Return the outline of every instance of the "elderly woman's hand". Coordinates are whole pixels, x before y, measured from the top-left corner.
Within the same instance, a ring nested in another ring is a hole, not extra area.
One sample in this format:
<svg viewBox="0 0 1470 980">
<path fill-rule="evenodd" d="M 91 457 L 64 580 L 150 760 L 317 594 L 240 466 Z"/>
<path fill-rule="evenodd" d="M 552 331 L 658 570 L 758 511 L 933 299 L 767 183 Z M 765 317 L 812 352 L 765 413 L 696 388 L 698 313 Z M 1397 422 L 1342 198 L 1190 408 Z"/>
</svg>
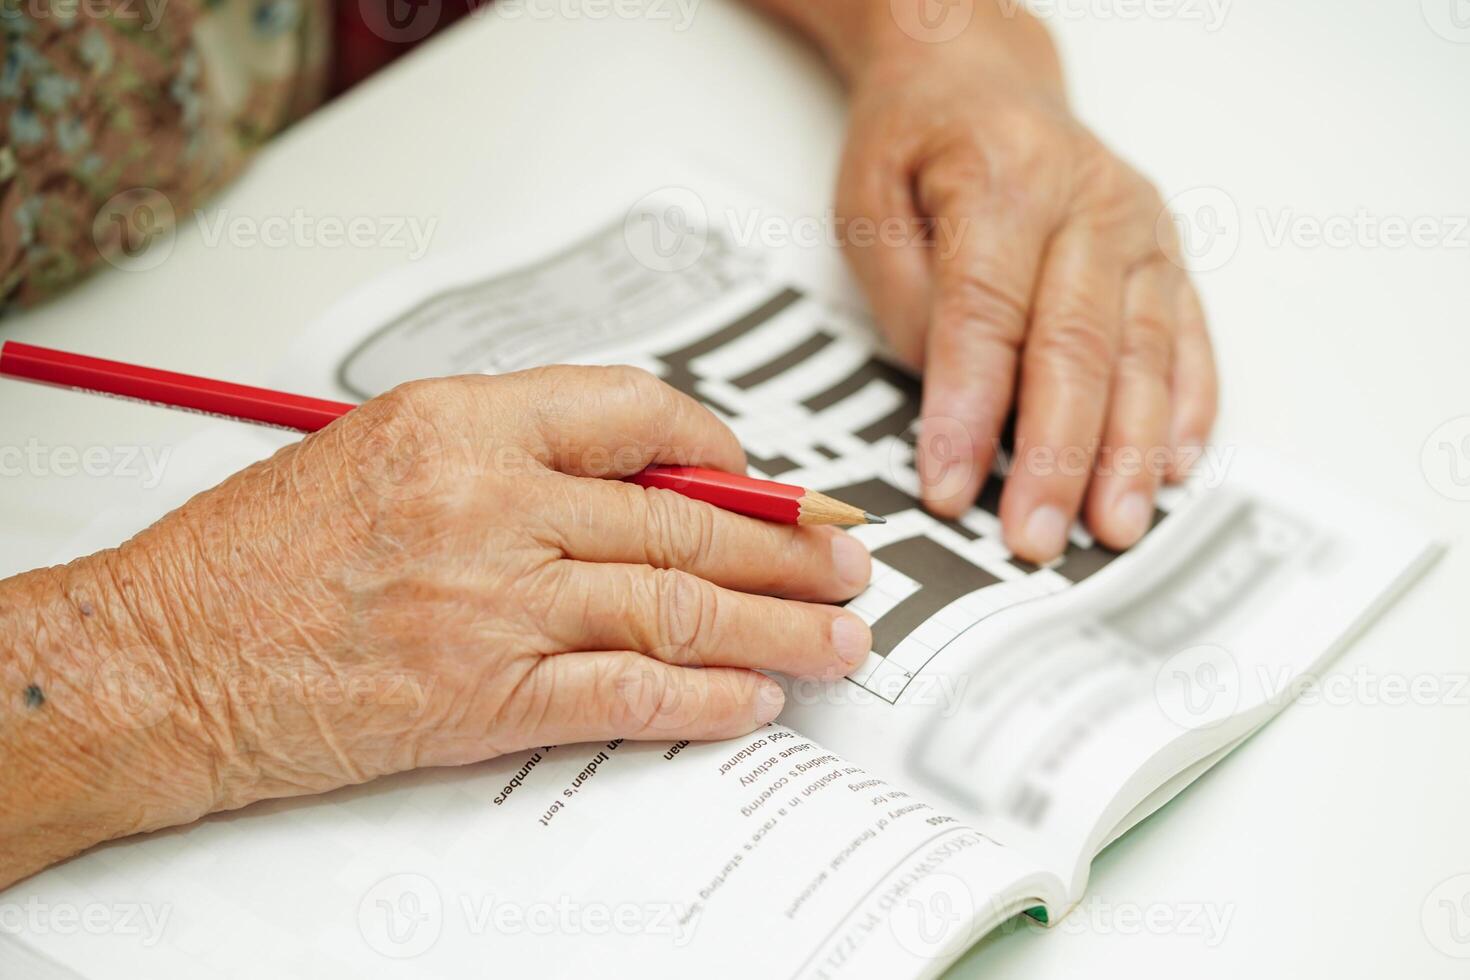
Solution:
<svg viewBox="0 0 1470 980">
<path fill-rule="evenodd" d="M 1069 526 L 1081 511 L 1098 539 L 1118 549 L 1132 544 L 1148 529 L 1159 482 L 1180 476 L 1211 430 L 1216 406 L 1216 379 L 1201 304 L 1180 263 L 1173 225 L 1156 190 L 1077 121 L 1067 107 L 1058 61 L 1046 31 L 1019 3 L 1002 0 L 753 0 L 797 23 L 816 39 L 849 84 L 851 115 L 836 205 L 848 257 L 897 355 L 923 372 L 925 389 L 918 466 L 926 504 L 940 515 L 956 516 L 972 505 L 991 468 L 1004 424 L 1016 412 L 1015 457 L 1000 506 L 1006 541 L 1022 557 L 1043 562 L 1063 551 Z"/>
<path fill-rule="evenodd" d="M 854 668 L 870 650 L 870 633 L 860 618 L 824 603 L 853 597 L 868 582 L 870 560 L 859 542 L 834 530 L 770 525 L 614 479 L 660 462 L 743 470 L 744 454 L 731 433 L 703 408 L 644 372 L 623 368 L 553 368 L 494 378 L 472 377 L 407 384 L 194 499 L 118 551 L 0 584 L 0 680 L 7 699 L 0 736 L 4 759 L 21 761 L 0 778 L 0 885 L 101 839 L 187 820 L 263 798 L 315 792 L 418 766 L 461 764 L 540 744 L 611 738 L 708 739 L 741 735 L 777 716 L 784 696 L 762 670 L 834 679 Z"/>
<path fill-rule="evenodd" d="M 901 216 L 930 226 L 926 244 L 846 250 L 899 356 L 924 370 L 925 389 L 919 467 L 927 503 L 940 514 L 957 514 L 972 504 L 992 464 L 996 443 L 1014 403 L 1017 414 L 1015 462 L 1000 505 L 1007 541 L 1021 556 L 1042 561 L 1062 552 L 1067 528 L 1083 506 L 1089 526 L 1104 543 L 1121 548 L 1132 544 L 1149 528 L 1159 481 L 1180 473 L 1179 450 L 1199 446 L 1208 435 L 1215 409 L 1215 379 L 1201 305 L 1178 258 L 1173 225 L 1154 187 L 1107 149 L 1070 114 L 1045 33 L 1021 14 L 942 42 L 928 44 L 897 32 L 853 76 L 852 117 L 837 206 L 845 216 Z"/>
</svg>

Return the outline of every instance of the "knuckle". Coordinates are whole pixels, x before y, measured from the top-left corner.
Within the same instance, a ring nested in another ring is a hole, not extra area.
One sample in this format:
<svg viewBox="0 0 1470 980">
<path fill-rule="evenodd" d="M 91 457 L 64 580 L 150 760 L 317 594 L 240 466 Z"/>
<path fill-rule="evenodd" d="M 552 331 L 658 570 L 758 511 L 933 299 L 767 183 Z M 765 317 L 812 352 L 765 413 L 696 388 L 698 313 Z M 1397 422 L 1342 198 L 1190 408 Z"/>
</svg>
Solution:
<svg viewBox="0 0 1470 980">
<path fill-rule="evenodd" d="M 1043 189 L 1056 190 L 1058 161 L 1067 159 L 1068 134 L 1051 119 L 1028 109 L 1009 113 L 1001 122 L 1007 135 L 1004 153 L 997 155 L 992 164 L 992 188 L 1006 200 L 1025 205 L 1038 205 L 1041 200 L 1039 196 Z"/>
<path fill-rule="evenodd" d="M 520 609 L 520 621 L 532 628 L 540 630 L 558 622 L 571 622 L 584 631 L 601 629 L 599 608 L 590 589 L 586 587 L 576 574 L 572 563 L 563 561 L 550 561 L 528 572 L 515 592 Z"/>
<path fill-rule="evenodd" d="M 988 200 L 1027 215 L 1049 215 L 1064 205 L 1071 176 L 1064 163 L 1077 159 L 1092 160 L 1085 144 L 1079 149 L 1075 141 L 1078 128 L 1059 117 L 1023 103 L 1007 103 L 986 108 L 984 122 L 964 118 L 951 127 L 941 142 L 933 147 L 915 185 L 915 195 L 924 213 L 933 214 L 963 202 Z M 989 132 L 1004 133 L 1003 139 L 987 139 L 981 134 Z"/>
<path fill-rule="evenodd" d="M 645 539 L 649 544 L 650 550 L 646 557 L 647 564 L 662 568 L 686 569 L 695 565 L 702 557 L 712 552 L 716 534 L 716 519 L 712 508 L 696 505 L 670 490 L 652 489 L 645 491 L 648 502 L 648 527 Z"/>
<path fill-rule="evenodd" d="M 1113 344 L 1107 334 L 1090 318 L 1080 313 L 1066 313 L 1053 318 L 1047 328 L 1033 335 L 1028 354 L 1031 362 L 1072 382 L 1095 388 L 1104 385 L 1111 375 L 1115 353 Z"/>
<path fill-rule="evenodd" d="M 990 190 L 994 180 L 993 156 L 973 141 L 967 140 L 944 149 L 920 172 L 916 188 L 920 209 L 927 214 L 941 213 L 951 209 L 960 202 L 976 199 Z"/>
<path fill-rule="evenodd" d="M 656 381 L 648 372 L 628 365 L 550 365 L 532 369 L 523 373 L 547 397 L 542 400 L 555 403 L 582 404 L 588 396 L 598 397 L 632 395 L 638 394 L 642 383 L 640 375 Z"/>
<path fill-rule="evenodd" d="M 889 180 L 889 175 L 879 168 L 866 165 L 866 161 L 849 157 L 844 159 L 836 188 L 834 206 L 839 215 L 845 218 L 857 216 L 870 216 L 883 212 L 882 203 Z"/>
<path fill-rule="evenodd" d="M 447 459 L 451 447 L 440 421 L 456 412 L 461 394 L 443 380 L 403 384 L 353 411 L 336 431 L 336 447 L 341 451 L 354 500 L 367 512 L 380 512 L 385 504 L 399 505 L 412 500 L 433 502 L 445 496 L 448 482 L 440 478 L 447 467 L 460 465 Z"/>
<path fill-rule="evenodd" d="M 513 686 L 512 693 L 493 716 L 494 722 L 492 729 L 503 731 L 538 732 L 544 729 L 561 706 L 571 701 L 570 705 L 576 713 L 572 717 L 590 717 L 587 711 L 597 706 L 580 704 L 587 696 L 573 687 L 563 691 L 556 672 L 540 670 L 528 666 L 520 681 Z"/>
<path fill-rule="evenodd" d="M 947 278 L 942 284 L 936 307 L 936 317 L 939 322 L 952 324 L 967 331 L 974 331 L 1010 345 L 1017 345 L 1024 334 L 1028 310 L 1027 299 L 1001 284 L 998 277 L 970 267 Z"/>
<path fill-rule="evenodd" d="M 1151 181 L 1141 176 L 1137 176 L 1136 192 L 1142 212 L 1146 219 L 1151 221 L 1168 211 L 1168 205 L 1156 185 Z M 1167 222 L 1172 229 L 1173 222 Z"/>
<path fill-rule="evenodd" d="M 579 398 L 596 387 L 601 369 L 574 365 L 552 365 L 530 369 L 518 375 L 530 388 L 537 410 L 544 415 L 558 417 L 571 406 L 578 404 Z"/>
<path fill-rule="evenodd" d="M 664 397 L 668 387 L 655 375 L 645 369 L 630 365 L 613 365 L 594 369 L 601 373 L 604 383 L 613 388 L 621 390 L 635 397 Z"/>
<path fill-rule="evenodd" d="M 766 550 L 768 559 L 762 563 L 757 583 L 760 592 L 771 592 L 781 587 L 799 583 L 827 583 L 834 574 L 834 561 L 832 547 L 826 539 L 802 533 L 786 534 L 778 530 L 770 536 L 772 540 Z"/>
<path fill-rule="evenodd" d="M 1131 372 L 1167 377 L 1172 370 L 1174 344 L 1172 326 L 1159 314 L 1152 312 L 1139 312 L 1130 319 L 1129 329 L 1125 331 L 1120 352 L 1120 370 Z"/>
<path fill-rule="evenodd" d="M 1144 182 L 1135 171 L 1116 157 L 1094 137 L 1088 136 L 1083 154 L 1084 200 L 1097 210 L 1114 217 L 1121 217 L 1132 212 L 1132 206 L 1138 199 L 1138 188 Z"/>
<path fill-rule="evenodd" d="M 632 664 L 622 670 L 613 683 L 617 693 L 607 711 L 611 713 L 610 723 L 614 730 L 634 738 L 662 736 L 684 729 L 700 716 L 702 706 L 693 685 L 676 670 L 660 669 L 658 664 L 644 662 Z"/>
<path fill-rule="evenodd" d="M 362 418 L 371 415 L 378 418 L 391 419 L 411 414 L 422 398 L 423 384 L 420 380 L 400 384 L 377 396 L 358 408 L 355 417 Z"/>
<path fill-rule="evenodd" d="M 676 729 L 684 726 L 689 720 L 691 699 L 687 690 L 674 676 L 664 675 L 650 700 L 651 714 L 644 725 L 643 731 Z"/>
<path fill-rule="evenodd" d="M 449 407 L 455 407 L 460 401 L 461 384 L 454 378 L 432 378 L 409 381 L 398 385 L 373 401 L 380 403 L 391 417 L 421 417 Z"/>
<path fill-rule="evenodd" d="M 696 577 L 677 569 L 660 569 L 655 571 L 656 589 L 657 628 L 661 643 L 680 662 L 687 661 L 703 635 L 711 628 L 716 616 L 716 599 L 714 591 Z"/>
</svg>

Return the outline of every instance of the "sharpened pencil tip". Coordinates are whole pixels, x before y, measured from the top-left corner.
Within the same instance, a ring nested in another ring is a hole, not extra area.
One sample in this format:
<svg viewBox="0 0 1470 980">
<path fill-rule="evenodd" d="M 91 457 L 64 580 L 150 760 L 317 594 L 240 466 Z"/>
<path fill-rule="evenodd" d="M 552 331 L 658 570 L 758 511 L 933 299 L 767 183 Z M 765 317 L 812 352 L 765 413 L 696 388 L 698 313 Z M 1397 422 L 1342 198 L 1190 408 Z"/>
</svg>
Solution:
<svg viewBox="0 0 1470 980">
<path fill-rule="evenodd" d="M 868 512 L 864 512 L 864 516 L 866 524 L 886 524 L 886 518 Z"/>
</svg>

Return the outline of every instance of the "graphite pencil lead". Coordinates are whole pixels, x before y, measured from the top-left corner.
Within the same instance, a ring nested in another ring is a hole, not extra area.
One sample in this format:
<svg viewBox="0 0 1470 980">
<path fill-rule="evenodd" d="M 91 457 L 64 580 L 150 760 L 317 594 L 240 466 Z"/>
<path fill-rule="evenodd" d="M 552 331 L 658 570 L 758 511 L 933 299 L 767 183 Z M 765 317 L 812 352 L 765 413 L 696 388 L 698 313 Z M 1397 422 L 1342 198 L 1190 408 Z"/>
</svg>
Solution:
<svg viewBox="0 0 1470 980">
<path fill-rule="evenodd" d="M 864 519 L 867 524 L 886 524 L 886 518 L 868 512 L 864 512 Z"/>
</svg>

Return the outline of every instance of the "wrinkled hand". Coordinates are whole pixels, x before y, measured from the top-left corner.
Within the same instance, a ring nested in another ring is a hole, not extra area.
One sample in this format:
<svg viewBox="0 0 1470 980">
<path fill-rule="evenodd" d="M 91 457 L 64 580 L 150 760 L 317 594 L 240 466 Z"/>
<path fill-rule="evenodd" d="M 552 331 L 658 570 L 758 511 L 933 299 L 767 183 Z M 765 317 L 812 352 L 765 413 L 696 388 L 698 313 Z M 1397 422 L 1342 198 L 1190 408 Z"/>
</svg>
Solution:
<svg viewBox="0 0 1470 980">
<path fill-rule="evenodd" d="M 888 235 L 846 251 L 898 356 L 923 371 L 925 387 L 918 464 L 926 504 L 949 517 L 968 509 L 990 472 L 1001 430 L 1015 407 L 1016 455 L 1000 506 L 1006 541 L 1020 556 L 1042 562 L 1062 552 L 1068 528 L 1080 511 L 1098 539 L 1115 549 L 1132 545 L 1148 528 L 1159 483 L 1181 477 L 1213 425 L 1217 384 L 1201 304 L 1180 263 L 1173 226 L 1155 189 L 1070 116 L 1046 32 L 1027 17 L 978 14 L 974 29 L 943 43 L 923 43 L 886 25 L 887 33 L 848 74 L 853 94 L 849 134 L 836 205 L 848 228 L 856 218 L 927 229 L 925 237 Z"/>
<path fill-rule="evenodd" d="M 160 590 L 175 610 L 162 616 L 171 649 L 182 651 L 179 687 L 203 740 L 215 746 L 221 808 L 268 796 L 316 791 L 418 766 L 467 763 L 530 746 L 608 738 L 712 739 L 742 735 L 775 717 L 782 705 L 781 688 L 759 670 L 835 679 L 851 670 L 869 651 L 871 635 L 860 618 L 824 603 L 855 596 L 870 577 L 870 560 L 859 542 L 833 529 L 778 527 L 615 479 L 660 461 L 744 471 L 745 457 L 733 435 L 704 408 L 643 372 L 628 368 L 552 368 L 492 378 L 471 377 L 412 383 L 371 401 L 323 431 L 199 496 L 148 534 Z"/>
</svg>

